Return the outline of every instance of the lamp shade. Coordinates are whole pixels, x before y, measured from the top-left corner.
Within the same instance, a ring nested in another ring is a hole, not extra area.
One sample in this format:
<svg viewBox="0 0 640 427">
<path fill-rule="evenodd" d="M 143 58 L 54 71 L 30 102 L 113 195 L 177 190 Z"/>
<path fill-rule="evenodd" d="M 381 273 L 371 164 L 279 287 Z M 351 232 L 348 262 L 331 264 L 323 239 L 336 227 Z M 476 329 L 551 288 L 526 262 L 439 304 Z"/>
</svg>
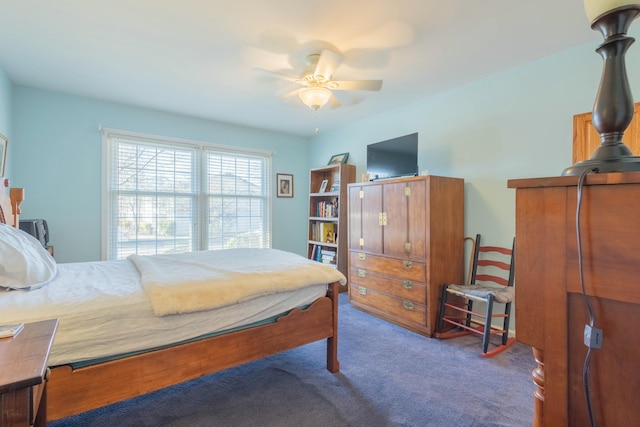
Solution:
<svg viewBox="0 0 640 427">
<path fill-rule="evenodd" d="M 640 4 L 640 1 L 636 0 L 584 0 L 584 5 L 586 14 L 590 22 L 594 21 L 597 17 L 608 11 L 618 7 L 630 5 L 635 4 Z"/>
<path fill-rule="evenodd" d="M 303 103 L 313 109 L 317 110 L 326 104 L 329 100 L 332 94 L 330 90 L 326 88 L 318 86 L 313 86 L 311 87 L 304 88 L 299 91 L 299 96 Z"/>
</svg>

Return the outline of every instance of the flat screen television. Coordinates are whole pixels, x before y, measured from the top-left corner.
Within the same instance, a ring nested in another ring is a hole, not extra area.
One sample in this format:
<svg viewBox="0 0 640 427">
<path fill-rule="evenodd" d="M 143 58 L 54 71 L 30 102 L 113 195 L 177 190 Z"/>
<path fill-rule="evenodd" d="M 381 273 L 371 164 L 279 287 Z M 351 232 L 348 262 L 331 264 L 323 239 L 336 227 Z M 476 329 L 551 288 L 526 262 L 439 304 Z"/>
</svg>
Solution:
<svg viewBox="0 0 640 427">
<path fill-rule="evenodd" d="M 400 137 L 367 145 L 367 172 L 370 180 L 382 179 L 407 176 L 414 176 L 418 175 L 418 132 Z"/>
</svg>

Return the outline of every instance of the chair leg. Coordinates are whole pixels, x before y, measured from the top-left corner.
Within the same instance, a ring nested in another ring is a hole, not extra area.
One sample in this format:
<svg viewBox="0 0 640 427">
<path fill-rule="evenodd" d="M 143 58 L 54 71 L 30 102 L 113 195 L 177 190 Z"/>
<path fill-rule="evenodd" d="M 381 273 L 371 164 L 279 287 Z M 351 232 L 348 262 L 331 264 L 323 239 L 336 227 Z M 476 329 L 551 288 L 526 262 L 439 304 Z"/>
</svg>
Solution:
<svg viewBox="0 0 640 427">
<path fill-rule="evenodd" d="M 505 310 L 504 314 L 505 314 L 503 325 L 503 328 L 504 332 L 502 336 L 502 345 L 506 345 L 508 340 L 509 328 L 510 322 L 510 318 L 511 302 L 505 304 Z"/>
<path fill-rule="evenodd" d="M 448 299 L 451 294 L 447 291 L 448 285 L 444 284 L 440 304 L 440 311 L 438 315 L 436 327 L 435 338 L 446 339 L 455 338 L 471 334 L 478 331 L 472 331 L 463 329 L 464 319 L 460 320 L 454 320 L 450 324 L 449 320 L 453 320 L 446 315 L 446 310 L 450 308 L 446 306 L 451 302 Z M 448 324 L 452 325 L 451 329 L 445 332 L 445 326 Z M 455 309 L 451 308 L 449 309 L 453 311 Z"/>
<path fill-rule="evenodd" d="M 511 303 L 507 303 L 505 306 L 505 316 L 503 322 L 503 329 L 504 331 L 501 338 L 501 345 L 496 346 L 489 351 L 487 346 L 487 351 L 481 354 L 483 358 L 490 358 L 496 355 L 501 353 L 511 347 L 516 341 L 515 337 L 509 338 L 508 334 L 509 334 L 510 315 Z"/>
<path fill-rule="evenodd" d="M 445 315 L 445 305 L 447 296 L 447 292 L 448 284 L 444 284 L 442 288 L 442 293 L 440 303 L 440 310 L 438 316 L 437 332 L 440 333 L 443 331 L 444 325 L 444 321 L 443 319 Z"/>
<path fill-rule="evenodd" d="M 483 353 L 487 353 L 489 345 L 491 332 L 491 325 L 493 305 L 494 300 L 493 295 L 489 295 L 487 299 L 487 304 L 485 318 L 485 324 L 484 329 L 482 347 L 483 345 Z"/>
<path fill-rule="evenodd" d="M 473 305 L 474 301 L 470 299 L 468 299 L 467 302 L 467 310 L 468 312 L 466 316 L 466 320 L 465 324 L 467 327 L 471 327 L 472 314 L 471 313 L 473 310 Z"/>
</svg>

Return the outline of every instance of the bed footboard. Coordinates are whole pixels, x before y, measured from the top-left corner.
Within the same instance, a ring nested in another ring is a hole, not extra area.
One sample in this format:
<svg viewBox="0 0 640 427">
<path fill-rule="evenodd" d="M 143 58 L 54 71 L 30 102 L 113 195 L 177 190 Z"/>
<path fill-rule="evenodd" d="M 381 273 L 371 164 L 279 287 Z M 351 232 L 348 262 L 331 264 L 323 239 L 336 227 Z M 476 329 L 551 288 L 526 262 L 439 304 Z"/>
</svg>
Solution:
<svg viewBox="0 0 640 427">
<path fill-rule="evenodd" d="M 326 338 L 327 342 L 327 369 L 334 374 L 340 370 L 337 357 L 338 283 L 329 284 L 327 297 L 320 298 L 304 310 L 296 309 L 272 323 L 116 360 L 76 369 L 66 366 L 52 367 L 47 388 L 48 420 L 55 420 L 117 402 L 242 364 Z"/>
</svg>

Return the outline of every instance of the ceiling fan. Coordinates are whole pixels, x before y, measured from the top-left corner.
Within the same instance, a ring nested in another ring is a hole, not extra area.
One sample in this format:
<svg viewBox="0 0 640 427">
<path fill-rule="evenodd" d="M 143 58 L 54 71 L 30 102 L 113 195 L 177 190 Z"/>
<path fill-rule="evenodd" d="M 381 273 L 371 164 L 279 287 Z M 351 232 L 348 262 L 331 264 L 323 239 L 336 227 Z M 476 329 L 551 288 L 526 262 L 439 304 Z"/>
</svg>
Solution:
<svg viewBox="0 0 640 427">
<path fill-rule="evenodd" d="M 339 102 L 333 95 L 332 90 L 380 91 L 382 84 L 382 80 L 332 80 L 333 71 L 341 64 L 344 57 L 338 53 L 327 49 L 307 55 L 305 65 L 299 77 L 279 72 L 258 69 L 254 70 L 265 73 L 275 77 L 294 82 L 303 86 L 281 96 L 285 98 L 298 95 L 304 104 L 317 111 L 330 101 L 333 108 L 340 106 Z"/>
</svg>

